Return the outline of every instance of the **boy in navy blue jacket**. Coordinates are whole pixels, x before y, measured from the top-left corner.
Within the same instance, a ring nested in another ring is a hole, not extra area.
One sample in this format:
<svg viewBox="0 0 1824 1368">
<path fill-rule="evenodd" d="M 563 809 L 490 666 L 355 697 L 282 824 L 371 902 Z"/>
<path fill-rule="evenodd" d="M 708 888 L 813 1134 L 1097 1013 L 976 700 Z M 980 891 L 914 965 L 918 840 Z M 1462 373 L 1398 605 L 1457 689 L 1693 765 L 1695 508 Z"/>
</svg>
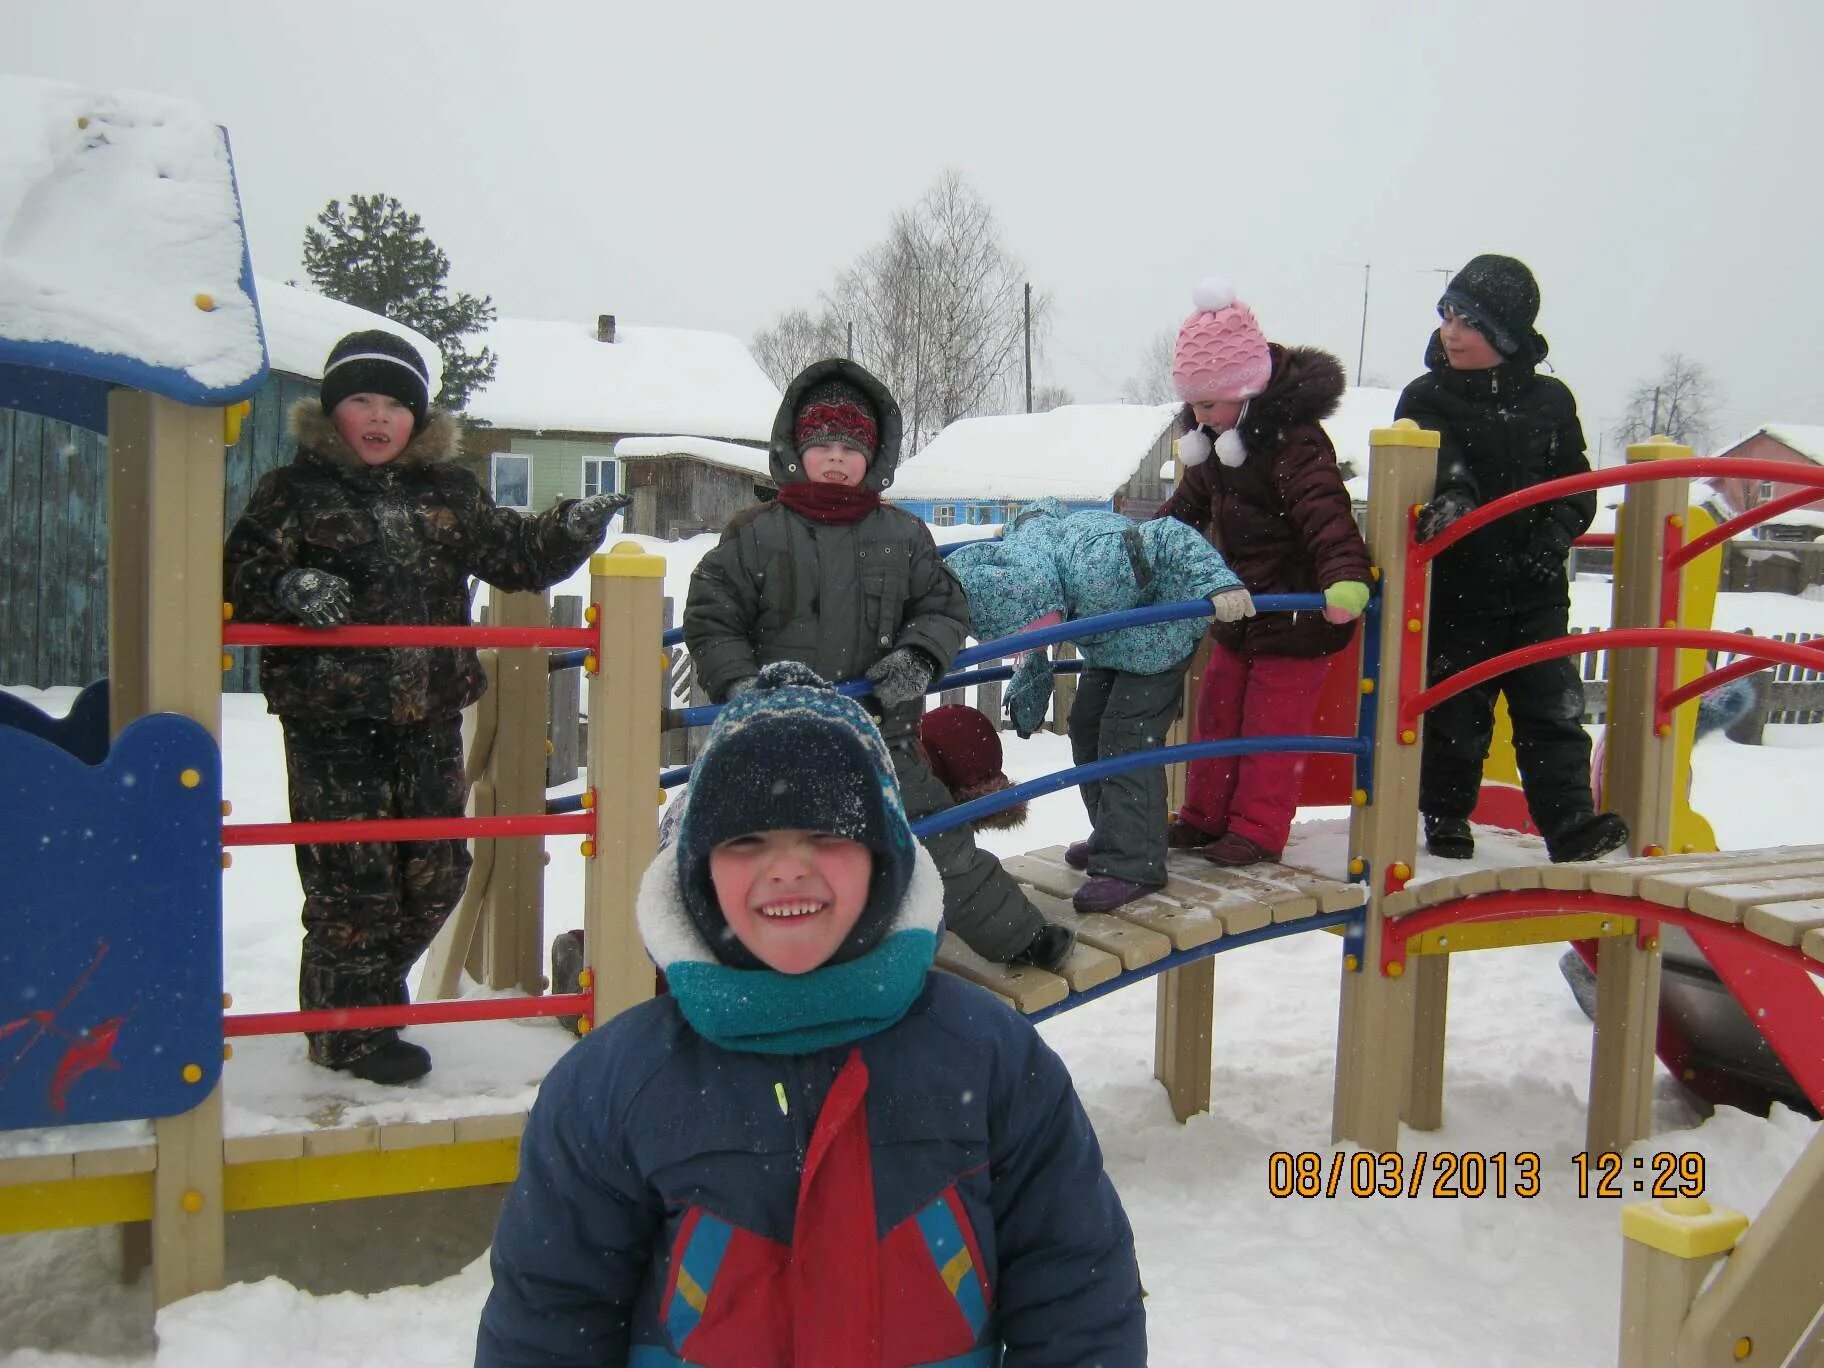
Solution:
<svg viewBox="0 0 1824 1368">
<path fill-rule="evenodd" d="M 944 895 L 935 866 L 910 834 L 885 746 L 865 711 L 794 662 L 772 664 L 720 715 L 694 773 L 676 840 L 649 867 L 637 904 L 642 937 L 672 990 L 589 1033 L 551 1073 L 527 1124 L 518 1179 L 503 1209 L 492 1252 L 494 1285 L 480 1323 L 476 1368 L 720 1365 L 1141 1365 L 1147 1354 L 1132 1234 L 1067 1071 L 1027 1022 L 978 989 L 931 971 Z"/>
</svg>

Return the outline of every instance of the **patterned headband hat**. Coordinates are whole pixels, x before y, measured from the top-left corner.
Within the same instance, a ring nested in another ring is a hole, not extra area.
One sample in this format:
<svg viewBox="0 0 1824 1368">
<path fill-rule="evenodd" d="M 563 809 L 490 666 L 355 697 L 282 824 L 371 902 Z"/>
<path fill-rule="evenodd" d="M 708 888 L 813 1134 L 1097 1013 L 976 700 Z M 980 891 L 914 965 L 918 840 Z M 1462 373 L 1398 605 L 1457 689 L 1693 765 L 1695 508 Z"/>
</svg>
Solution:
<svg viewBox="0 0 1824 1368">
<path fill-rule="evenodd" d="M 841 444 L 852 448 L 871 460 L 878 448 L 878 426 L 872 407 L 859 389 L 842 381 L 832 381 L 815 387 L 808 392 L 795 417 L 793 432 L 794 445 L 800 456 L 808 447 L 824 444 Z"/>
</svg>

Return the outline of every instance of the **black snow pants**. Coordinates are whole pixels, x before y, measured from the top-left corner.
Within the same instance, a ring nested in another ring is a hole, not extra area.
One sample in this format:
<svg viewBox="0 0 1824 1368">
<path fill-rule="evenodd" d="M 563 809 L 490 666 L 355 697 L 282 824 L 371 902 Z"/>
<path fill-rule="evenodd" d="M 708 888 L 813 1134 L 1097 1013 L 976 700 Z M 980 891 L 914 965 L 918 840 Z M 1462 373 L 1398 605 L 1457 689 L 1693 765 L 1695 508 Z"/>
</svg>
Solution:
<svg viewBox="0 0 1824 1368">
<path fill-rule="evenodd" d="M 1493 732 L 1496 697 L 1506 695 L 1523 791 L 1532 819 L 1548 842 L 1592 815 L 1590 740 L 1582 722 L 1584 707 L 1583 685 L 1571 658 L 1559 658 L 1521 667 L 1447 700 L 1425 714 L 1419 808 L 1427 817 L 1467 819 L 1475 808 Z M 1435 684 L 1502 653 L 1567 635 L 1568 607 L 1555 606 L 1515 615 L 1433 615 L 1429 644 L 1429 683 Z"/>
<path fill-rule="evenodd" d="M 402 1004 L 410 1000 L 405 977 L 462 897 L 472 859 L 463 840 L 298 845 L 295 856 L 304 896 L 299 1002 L 304 1010 Z M 366 719 L 315 719 L 283 715 L 291 815 L 294 821 L 462 816 L 467 788 L 459 715 L 406 724 Z M 367 1055 L 397 1034 L 386 1029 L 310 1033 L 310 1059 L 337 1068 Z"/>
</svg>

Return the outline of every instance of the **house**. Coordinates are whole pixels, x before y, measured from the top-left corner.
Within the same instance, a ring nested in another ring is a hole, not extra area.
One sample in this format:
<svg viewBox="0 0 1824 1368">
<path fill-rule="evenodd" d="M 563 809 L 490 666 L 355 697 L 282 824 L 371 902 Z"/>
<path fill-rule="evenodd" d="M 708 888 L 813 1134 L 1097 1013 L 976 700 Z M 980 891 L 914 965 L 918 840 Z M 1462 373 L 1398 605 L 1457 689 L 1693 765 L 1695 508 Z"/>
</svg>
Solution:
<svg viewBox="0 0 1824 1368">
<path fill-rule="evenodd" d="M 615 491 L 624 487 L 613 449 L 620 438 L 686 435 L 765 448 L 781 395 L 740 340 L 729 333 L 665 327 L 619 326 L 613 315 L 602 314 L 594 324 L 500 318 L 477 340 L 499 356 L 494 380 L 472 397 L 465 414 L 476 424 L 465 435 L 464 458 L 501 506 L 537 510 L 560 498 Z"/>
<path fill-rule="evenodd" d="M 1002 524 L 1025 503 L 1047 496 L 1062 500 L 1072 511 L 1097 507 L 1146 518 L 1169 494 L 1169 474 L 1178 405 L 1087 404 L 1066 406 L 1043 413 L 966 418 L 951 423 L 915 456 L 903 461 L 884 498 L 936 527 L 971 524 Z"/>
<path fill-rule="evenodd" d="M 1777 424 L 1765 426 L 1717 453 L 1721 459 L 1772 460 L 1816 469 L 1824 464 L 1824 426 L 1812 425 Z M 1824 492 L 1819 498 L 1779 516 L 1761 529 L 1764 540 L 1815 541 L 1824 531 Z M 1715 481 L 1729 507 L 1743 513 L 1767 502 L 1801 490 L 1802 486 L 1775 481 L 1724 477 Z"/>
<path fill-rule="evenodd" d="M 697 436 L 622 437 L 612 450 L 620 466 L 621 488 L 635 499 L 624 517 L 625 531 L 677 541 L 703 532 L 723 530 L 733 515 L 756 504 L 760 491 L 777 491 L 766 449 Z"/>
<path fill-rule="evenodd" d="M 0 407 L 0 491 L 10 512 L 0 516 L 0 529 L 10 524 L 7 571 L 18 590 L 0 594 L 19 611 L 3 618 L 7 630 L 0 632 L 0 682 L 37 687 L 85 684 L 108 673 L 107 597 L 88 590 L 106 584 L 109 516 L 107 439 L 96 430 Z M 387 329 L 414 343 L 429 365 L 433 390 L 441 384 L 441 357 L 436 347 L 415 331 L 361 309 L 278 281 L 253 277 L 270 370 L 252 398 L 236 442 L 225 453 L 224 532 L 241 513 L 261 478 L 295 454 L 286 416 L 295 400 L 316 395 L 324 361 L 333 343 L 348 332 L 371 328 Z M 253 653 L 234 650 L 234 667 L 224 674 L 224 689 L 243 692 L 257 687 Z M 22 611 L 28 586 L 33 605 L 30 614 Z"/>
</svg>

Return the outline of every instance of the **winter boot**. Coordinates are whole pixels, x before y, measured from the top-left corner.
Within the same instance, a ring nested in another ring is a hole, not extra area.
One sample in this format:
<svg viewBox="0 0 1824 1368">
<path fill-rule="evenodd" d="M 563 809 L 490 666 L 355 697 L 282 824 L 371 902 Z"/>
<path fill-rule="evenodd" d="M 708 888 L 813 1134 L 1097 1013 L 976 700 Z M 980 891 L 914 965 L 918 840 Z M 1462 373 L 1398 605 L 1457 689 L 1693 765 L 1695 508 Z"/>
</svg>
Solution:
<svg viewBox="0 0 1824 1368">
<path fill-rule="evenodd" d="M 1625 821 L 1618 814 L 1607 812 L 1583 818 L 1569 825 L 1547 841 L 1548 856 L 1553 863 L 1589 861 L 1626 845 L 1629 835 Z"/>
<path fill-rule="evenodd" d="M 1469 822 L 1461 818 L 1427 816 L 1423 819 L 1427 852 L 1443 859 L 1466 860 L 1473 858 L 1475 847 Z"/>
<path fill-rule="evenodd" d="M 1167 845 L 1169 849 L 1196 849 L 1203 848 L 1219 837 L 1199 827 L 1179 819 L 1173 819 L 1167 826 Z"/>
<path fill-rule="evenodd" d="M 1071 868 L 1078 870 L 1086 870 L 1088 866 L 1090 843 L 1087 839 L 1071 843 L 1066 849 L 1063 857 L 1066 864 Z"/>
<path fill-rule="evenodd" d="M 580 974 L 585 962 L 584 953 L 584 932 L 580 929 L 563 932 L 554 938 L 551 949 L 551 992 L 555 995 L 570 995 L 580 992 Z M 563 1015 L 556 1018 L 560 1025 L 574 1034 L 580 1034 L 578 1027 L 580 1015 Z"/>
<path fill-rule="evenodd" d="M 1029 964 L 1051 972 L 1060 968 L 1069 955 L 1075 942 L 1075 936 L 1071 928 L 1047 920 L 1027 947 L 1013 957 L 1013 963 Z"/>
<path fill-rule="evenodd" d="M 338 1066 L 339 1070 L 361 1079 L 381 1085 L 397 1085 L 411 1082 L 426 1075 L 432 1067 L 430 1055 L 423 1048 L 400 1039 L 395 1034 L 372 1052 Z"/>
<path fill-rule="evenodd" d="M 1234 831 L 1230 831 L 1204 847 L 1202 853 L 1206 859 L 1215 864 L 1227 867 L 1241 867 L 1264 862 L 1276 862 L 1282 853 L 1269 851 L 1250 839 Z"/>
<path fill-rule="evenodd" d="M 1150 887 L 1110 875 L 1098 875 L 1091 878 L 1078 888 L 1072 898 L 1073 907 L 1077 913 L 1106 913 L 1139 899 L 1154 891 L 1157 886 Z"/>
</svg>

